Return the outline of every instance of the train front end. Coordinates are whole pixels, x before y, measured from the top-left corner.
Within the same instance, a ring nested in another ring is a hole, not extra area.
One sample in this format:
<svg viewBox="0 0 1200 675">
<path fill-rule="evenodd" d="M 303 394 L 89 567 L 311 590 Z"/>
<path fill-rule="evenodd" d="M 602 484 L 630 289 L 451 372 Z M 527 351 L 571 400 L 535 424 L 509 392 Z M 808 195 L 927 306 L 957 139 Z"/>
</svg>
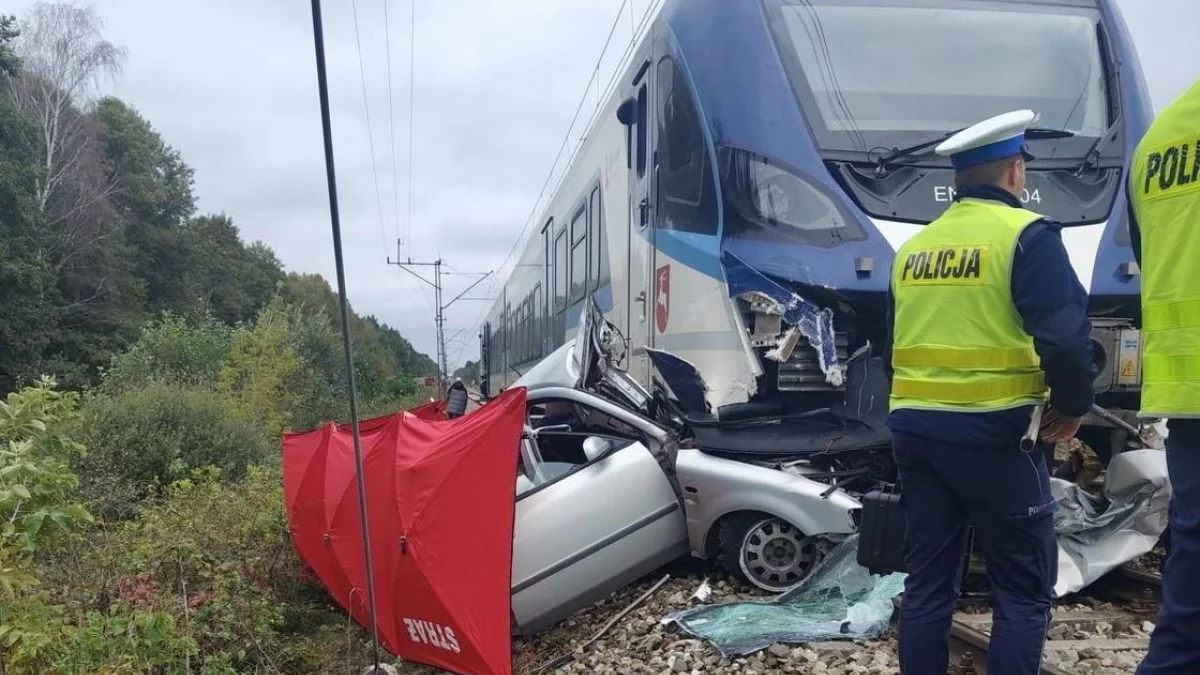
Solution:
<svg viewBox="0 0 1200 675">
<path fill-rule="evenodd" d="M 720 376 L 738 382 L 707 382 L 708 402 L 719 416 L 737 416 L 737 409 L 779 406 L 784 415 L 844 402 L 851 365 L 885 337 L 887 283 L 897 248 L 953 202 L 953 171 L 947 159 L 936 156 L 933 141 L 993 115 L 1027 107 L 1041 114 L 1037 126 L 1050 132 L 1031 138 L 1025 206 L 1063 224 L 1062 235 L 1074 270 L 1090 294 L 1096 341 L 1106 352 L 1108 367 L 1097 383 L 1100 404 L 1131 413 L 1137 409 L 1139 384 L 1138 273 L 1128 236 L 1123 167 L 1153 114 L 1139 63 L 1123 19 L 1111 0 L 691 0 L 668 3 L 662 14 L 666 43 L 701 109 L 718 196 L 720 264 L 749 358 L 746 373 Z"/>
</svg>

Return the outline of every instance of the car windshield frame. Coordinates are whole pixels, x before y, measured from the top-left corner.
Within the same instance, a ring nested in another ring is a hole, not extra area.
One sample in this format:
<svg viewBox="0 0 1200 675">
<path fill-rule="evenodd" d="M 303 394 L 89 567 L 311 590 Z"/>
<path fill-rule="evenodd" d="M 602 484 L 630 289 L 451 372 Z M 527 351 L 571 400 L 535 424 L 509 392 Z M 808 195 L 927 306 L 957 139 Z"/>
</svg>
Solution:
<svg viewBox="0 0 1200 675">
<path fill-rule="evenodd" d="M 851 130 L 830 129 L 830 122 L 845 121 L 843 116 L 828 118 L 811 85 L 800 55 L 801 44 L 797 44 L 785 13 L 799 8 L 813 13 L 805 15 L 806 26 L 815 27 L 812 18 L 819 11 L 852 11 L 856 9 L 892 9 L 906 11 L 958 11 L 970 13 L 1002 12 L 1017 15 L 1028 13 L 1086 19 L 1094 29 L 1092 64 L 1102 70 L 1083 87 L 1079 101 L 1089 107 L 1091 116 L 1084 128 L 1067 128 L 1076 134 L 1071 138 L 1033 140 L 1030 148 L 1038 160 L 1080 161 L 1097 139 L 1121 114 L 1119 84 L 1110 52 L 1111 47 L 1100 10 L 1093 6 L 1039 3 L 1029 0 L 1014 2 L 990 0 L 762 0 L 770 32 L 786 74 L 816 145 L 827 159 L 852 159 L 878 155 L 892 148 L 922 141 L 955 128 L 969 126 L 979 119 L 947 120 L 941 125 L 916 125 L 906 129 L 868 130 L 860 128 Z M 1102 152 L 1102 158 L 1123 158 L 1124 150 L 1119 144 L 1109 144 Z M 1011 105 L 999 106 L 995 113 L 1028 107 L 1028 100 L 1015 99 Z M 919 45 L 910 38 L 900 37 L 892 40 L 912 42 L 896 58 L 906 58 Z M 919 154 L 924 162 L 948 163 L 948 159 L 936 157 L 932 150 Z M 1043 114 L 1038 126 L 1054 127 L 1063 121 Z M 849 107 L 844 96 L 830 103 Z M 826 44 L 833 44 L 835 36 L 822 34 Z M 834 69 L 832 79 L 836 86 L 839 69 Z M 986 35 L 987 29 L 971 29 Z M 831 59 L 827 50 L 823 60 Z"/>
</svg>

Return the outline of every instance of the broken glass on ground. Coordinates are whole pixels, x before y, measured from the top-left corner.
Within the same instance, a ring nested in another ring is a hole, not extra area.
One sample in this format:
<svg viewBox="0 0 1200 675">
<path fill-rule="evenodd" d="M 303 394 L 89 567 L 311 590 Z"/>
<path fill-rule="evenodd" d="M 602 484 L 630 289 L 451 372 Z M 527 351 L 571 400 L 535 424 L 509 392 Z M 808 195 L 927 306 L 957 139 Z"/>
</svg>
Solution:
<svg viewBox="0 0 1200 675">
<path fill-rule="evenodd" d="M 768 602 L 739 602 L 694 608 L 669 615 L 663 621 L 678 625 L 683 632 L 711 643 L 725 656 L 742 656 L 766 648 L 775 643 L 796 644 L 838 639 L 870 639 L 880 637 L 887 627 L 893 612 L 893 600 L 903 591 L 904 574 L 896 573 L 885 576 L 873 576 L 856 561 L 858 535 L 853 535 L 837 546 L 808 578 L 795 588 Z"/>
</svg>

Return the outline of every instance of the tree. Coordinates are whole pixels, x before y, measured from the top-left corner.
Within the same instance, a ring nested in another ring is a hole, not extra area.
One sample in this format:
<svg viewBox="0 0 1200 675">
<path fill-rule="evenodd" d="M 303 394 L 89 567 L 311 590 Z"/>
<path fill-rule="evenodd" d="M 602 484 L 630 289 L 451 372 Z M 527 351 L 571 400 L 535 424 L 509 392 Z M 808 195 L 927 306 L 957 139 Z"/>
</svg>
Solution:
<svg viewBox="0 0 1200 675">
<path fill-rule="evenodd" d="M 117 99 L 109 97 L 99 101 L 94 112 L 98 127 L 97 134 L 105 159 L 108 180 L 114 187 L 110 199 L 123 230 L 125 240 L 132 249 L 134 274 L 145 282 L 147 302 L 151 311 L 178 310 L 188 305 L 189 296 L 181 272 L 187 265 L 187 235 L 182 227 L 195 210 L 193 191 L 193 170 L 185 163 L 177 150 L 166 144 L 152 126 L 131 107 Z"/>
<path fill-rule="evenodd" d="M 229 358 L 233 329 L 210 316 L 203 316 L 191 321 L 170 313 L 165 313 L 143 328 L 141 337 L 132 347 L 114 359 L 111 366 L 104 374 L 102 389 L 109 394 L 139 388 L 156 381 L 202 388 L 214 388 L 221 372 Z"/>
<path fill-rule="evenodd" d="M 461 367 L 454 372 L 454 377 L 459 378 L 469 385 L 474 384 L 478 379 L 480 375 L 480 363 L 469 360 Z"/>
<path fill-rule="evenodd" d="M 41 232 L 37 226 L 34 196 L 37 168 L 36 152 L 29 140 L 32 127 L 7 100 L 0 99 L 0 356 L 0 393 L 13 390 L 19 381 L 27 381 L 33 376 L 54 331 L 54 287 L 52 267 L 38 254 Z M 5 23 L 0 19 L 0 51 L 4 42 Z"/>
<path fill-rule="evenodd" d="M 37 123 L 42 172 L 38 181 L 36 198 L 39 210 L 45 215 L 50 209 L 51 200 L 64 185 L 71 181 L 85 158 L 92 141 L 86 116 L 79 114 L 79 110 L 86 110 L 95 99 L 98 85 L 105 75 L 113 75 L 120 71 L 124 52 L 102 38 L 100 31 L 102 21 L 92 8 L 82 9 L 70 5 L 39 3 L 33 9 L 31 18 L 23 23 L 16 41 L 16 51 L 22 62 L 22 76 L 8 78 L 10 96 L 20 110 Z M 103 198 L 101 194 L 87 197 Z"/>
<path fill-rule="evenodd" d="M 187 259 L 184 283 L 189 303 L 193 308 L 205 305 L 210 308 L 214 316 L 231 325 L 252 319 L 259 310 L 269 302 L 275 291 L 276 285 L 285 277 L 281 264 L 271 249 L 261 242 L 255 242 L 248 246 L 243 243 L 236 227 L 228 215 L 203 215 L 193 219 L 185 226 L 183 242 Z M 176 311 L 187 311 L 181 307 Z"/>
<path fill-rule="evenodd" d="M 19 61 L 12 49 L 12 45 L 19 33 L 15 16 L 7 15 L 0 15 L 0 76 L 10 76 L 16 73 L 19 66 Z"/>
<path fill-rule="evenodd" d="M 351 310 L 350 329 L 356 364 L 356 377 L 363 383 L 361 388 L 367 396 L 375 392 L 371 388 L 371 382 L 381 385 L 392 378 L 404 375 L 417 375 L 432 374 L 437 371 L 433 361 L 426 355 L 417 353 L 410 343 L 395 330 L 382 324 L 373 316 L 362 318 Z M 340 321 L 340 308 L 337 296 L 324 278 L 314 274 L 305 275 L 292 273 L 288 275 L 282 290 L 289 301 L 302 307 L 307 311 L 323 313 L 336 323 Z M 374 371 L 366 372 L 362 366 L 369 362 L 373 364 Z"/>
<path fill-rule="evenodd" d="M 66 387 L 88 383 L 97 365 L 106 361 L 136 336 L 136 324 L 141 318 L 142 286 L 123 262 L 127 256 L 119 236 L 119 224 L 107 200 L 114 188 L 96 142 L 95 125 L 88 112 L 96 99 L 98 86 L 105 76 L 119 72 L 122 52 L 101 37 L 96 12 L 65 5 L 42 4 L 35 6 L 16 34 L 11 21 L 3 22 L 1 43 L 11 43 L 15 60 L 5 57 L 7 50 L 0 50 L 0 87 L 6 91 L 5 102 L 17 111 L 22 121 L 8 120 L 3 138 L 10 150 L 27 148 L 33 157 L 27 165 L 12 165 L 16 171 L 5 176 L 23 207 L 15 216 L 5 215 L 9 228 L 24 227 L 24 236 L 17 240 L 21 249 L 8 258 L 7 276 L 21 279 L 20 296 L 29 299 L 21 309 L 28 320 L 36 314 L 36 328 L 22 344 L 24 359 L 6 367 L 9 383 L 0 373 L 0 384 L 10 388 L 12 378 L 35 370 L 57 373 Z"/>
</svg>

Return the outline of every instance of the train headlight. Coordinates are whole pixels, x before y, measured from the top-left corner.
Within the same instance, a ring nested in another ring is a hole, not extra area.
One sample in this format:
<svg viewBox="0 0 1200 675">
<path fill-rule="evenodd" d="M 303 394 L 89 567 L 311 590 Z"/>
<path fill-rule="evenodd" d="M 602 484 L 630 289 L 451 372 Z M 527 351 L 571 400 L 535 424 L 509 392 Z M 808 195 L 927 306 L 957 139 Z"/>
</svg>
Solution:
<svg viewBox="0 0 1200 675">
<path fill-rule="evenodd" d="M 728 207 L 726 214 L 727 230 L 731 235 L 758 238 L 798 240 L 819 245 L 831 245 L 843 240 L 862 238 L 863 234 L 857 223 L 840 207 L 835 198 L 785 166 L 766 157 L 740 149 L 726 147 L 721 149 L 720 158 L 722 190 Z"/>
</svg>

